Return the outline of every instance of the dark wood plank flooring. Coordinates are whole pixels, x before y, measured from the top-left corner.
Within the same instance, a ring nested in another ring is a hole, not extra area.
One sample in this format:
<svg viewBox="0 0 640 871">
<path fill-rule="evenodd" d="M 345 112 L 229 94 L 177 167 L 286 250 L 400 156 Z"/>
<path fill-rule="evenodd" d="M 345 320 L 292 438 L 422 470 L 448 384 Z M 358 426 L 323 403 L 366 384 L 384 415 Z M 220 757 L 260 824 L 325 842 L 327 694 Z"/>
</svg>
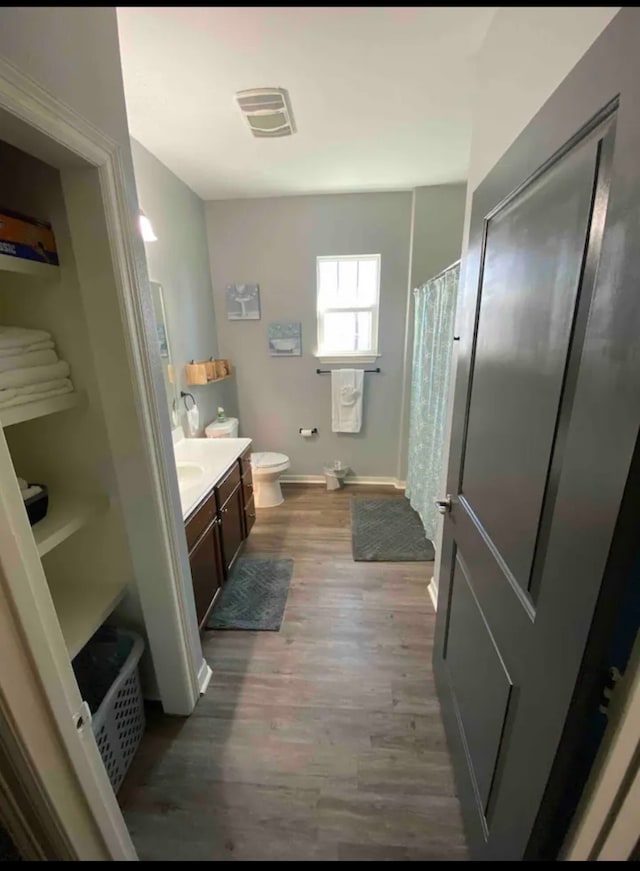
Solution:
<svg viewBox="0 0 640 871">
<path fill-rule="evenodd" d="M 402 497 L 391 488 L 353 487 L 331 493 L 318 486 L 288 485 L 283 506 L 260 511 L 245 554 L 292 557 L 296 564 L 281 632 L 218 631 L 204 634 L 203 649 L 214 673 L 208 690 L 189 719 L 172 718 L 150 709 L 147 733 L 118 797 L 140 859 L 201 860 L 420 860 L 463 859 L 467 857 L 458 801 L 431 671 L 431 658 L 435 615 L 427 590 L 432 563 L 355 563 L 351 556 L 349 500 L 352 495 Z"/>
</svg>

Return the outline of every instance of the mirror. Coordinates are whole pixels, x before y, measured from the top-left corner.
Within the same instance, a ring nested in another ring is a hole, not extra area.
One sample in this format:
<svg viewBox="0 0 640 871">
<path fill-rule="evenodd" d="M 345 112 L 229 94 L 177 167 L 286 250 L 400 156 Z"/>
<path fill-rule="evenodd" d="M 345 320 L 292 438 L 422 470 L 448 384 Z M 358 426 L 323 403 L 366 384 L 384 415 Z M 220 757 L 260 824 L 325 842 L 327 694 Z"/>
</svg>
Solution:
<svg viewBox="0 0 640 871">
<path fill-rule="evenodd" d="M 150 284 L 161 360 L 163 365 L 163 370 L 168 409 L 170 418 L 172 417 L 173 403 L 176 396 L 174 368 L 171 353 L 163 296 L 163 290 L 160 283 L 150 280 Z"/>
</svg>

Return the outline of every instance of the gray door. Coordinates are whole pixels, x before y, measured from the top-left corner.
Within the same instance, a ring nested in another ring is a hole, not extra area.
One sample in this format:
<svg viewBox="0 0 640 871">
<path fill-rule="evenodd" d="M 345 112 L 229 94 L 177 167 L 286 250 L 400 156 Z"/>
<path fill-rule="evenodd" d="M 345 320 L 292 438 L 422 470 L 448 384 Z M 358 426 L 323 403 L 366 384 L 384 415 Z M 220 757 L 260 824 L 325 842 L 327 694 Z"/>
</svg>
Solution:
<svg viewBox="0 0 640 871">
<path fill-rule="evenodd" d="M 472 853 L 475 858 L 534 858 L 558 851 L 558 820 L 568 821 L 565 790 L 582 723 L 597 689 L 611 606 L 616 599 L 619 573 L 632 557 L 635 536 L 623 519 L 637 516 L 639 488 L 630 479 L 640 419 L 640 129 L 638 125 L 640 15 L 635 8 L 620 13 L 474 194 L 469 252 L 463 270 L 458 329 L 460 340 L 448 485 L 452 508 L 445 518 L 434 665 Z"/>
</svg>

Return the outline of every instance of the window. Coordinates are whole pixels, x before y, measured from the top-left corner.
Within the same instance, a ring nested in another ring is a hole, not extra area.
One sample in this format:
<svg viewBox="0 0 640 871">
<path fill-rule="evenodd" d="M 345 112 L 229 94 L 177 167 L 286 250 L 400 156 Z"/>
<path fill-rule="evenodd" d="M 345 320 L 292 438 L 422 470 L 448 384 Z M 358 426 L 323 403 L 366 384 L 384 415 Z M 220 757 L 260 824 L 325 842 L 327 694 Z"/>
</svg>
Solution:
<svg viewBox="0 0 640 871">
<path fill-rule="evenodd" d="M 380 254 L 370 255 L 340 256 L 323 256 L 317 258 L 317 308 L 318 330 L 318 356 L 333 358 L 343 357 L 372 358 L 377 356 L 380 264 Z"/>
</svg>

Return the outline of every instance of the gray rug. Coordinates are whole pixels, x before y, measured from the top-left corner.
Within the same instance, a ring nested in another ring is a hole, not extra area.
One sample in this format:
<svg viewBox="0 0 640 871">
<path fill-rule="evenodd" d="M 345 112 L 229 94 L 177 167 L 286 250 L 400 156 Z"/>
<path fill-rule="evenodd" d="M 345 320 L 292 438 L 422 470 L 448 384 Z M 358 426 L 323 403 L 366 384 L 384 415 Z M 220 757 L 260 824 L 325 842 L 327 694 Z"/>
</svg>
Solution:
<svg viewBox="0 0 640 871">
<path fill-rule="evenodd" d="M 293 571 L 293 559 L 249 558 L 240 557 L 235 564 L 209 619 L 207 627 L 211 629 L 234 629 L 278 631 L 281 626 Z"/>
<path fill-rule="evenodd" d="M 432 561 L 435 555 L 432 542 L 427 539 L 421 520 L 405 497 L 376 499 L 351 498 L 352 551 L 354 561 Z"/>
</svg>

